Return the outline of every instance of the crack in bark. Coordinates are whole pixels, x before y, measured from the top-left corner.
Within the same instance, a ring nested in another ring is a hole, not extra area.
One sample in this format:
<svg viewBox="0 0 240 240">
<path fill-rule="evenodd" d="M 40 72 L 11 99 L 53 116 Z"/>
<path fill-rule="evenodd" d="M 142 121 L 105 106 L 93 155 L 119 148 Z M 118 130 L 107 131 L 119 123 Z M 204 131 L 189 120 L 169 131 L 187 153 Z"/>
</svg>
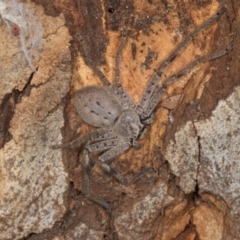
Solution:
<svg viewBox="0 0 240 240">
<path fill-rule="evenodd" d="M 198 164 L 196 174 L 196 178 L 195 183 L 196 181 L 195 192 L 194 192 L 198 197 L 199 189 L 198 181 L 199 171 L 201 159 L 201 139 L 200 135 L 199 135 L 196 127 L 194 123 L 194 121 L 192 121 L 192 124 L 196 134 L 197 140 L 198 146 L 197 144 L 198 150 Z"/>
<path fill-rule="evenodd" d="M 8 142 L 12 139 L 12 136 L 9 131 L 10 123 L 12 118 L 14 114 L 14 110 L 15 110 L 17 104 L 20 103 L 23 96 L 29 96 L 32 88 L 31 83 L 31 81 L 35 73 L 34 71 L 30 76 L 24 87 L 21 91 L 14 89 L 13 88 L 12 92 L 5 95 L 2 102 L 0 106 L 0 149 Z"/>
<path fill-rule="evenodd" d="M 47 34 L 47 35 L 43 37 L 41 38 L 46 40 L 49 36 L 53 35 L 57 35 L 58 30 L 65 27 L 65 24 L 62 25 L 58 27 L 57 27 L 55 31 Z"/>
</svg>

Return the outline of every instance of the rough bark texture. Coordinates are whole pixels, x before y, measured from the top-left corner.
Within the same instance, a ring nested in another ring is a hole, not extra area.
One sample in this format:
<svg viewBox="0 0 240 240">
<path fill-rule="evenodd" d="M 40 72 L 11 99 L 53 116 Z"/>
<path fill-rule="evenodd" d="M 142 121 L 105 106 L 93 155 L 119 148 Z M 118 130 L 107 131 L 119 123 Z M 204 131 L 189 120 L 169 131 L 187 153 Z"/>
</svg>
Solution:
<svg viewBox="0 0 240 240">
<path fill-rule="evenodd" d="M 0 239 L 52 240 L 85 239 L 93 240 L 97 239 L 188 240 L 238 240 L 240 235 L 240 91 L 239 82 L 240 70 L 239 66 L 240 46 L 240 4 L 238 0 L 215 1 L 129 0 L 124 1 L 108 0 L 36 0 L 32 1 L 22 1 L 24 8 L 31 11 L 42 27 L 42 48 L 31 54 L 33 64 L 38 68 L 34 73 L 22 51 L 21 43 L 17 34 L 12 34 L 4 21 L 0 22 L 1 34 L 0 57 L 1 61 L 0 84 L 0 190 Z M 76 90 L 89 85 L 101 85 L 100 80 L 86 64 L 82 55 L 81 44 L 74 36 L 77 32 L 81 34 L 87 43 L 90 58 L 104 73 L 109 79 L 113 80 L 116 52 L 121 36 L 121 29 L 125 26 L 128 30 L 128 42 L 122 53 L 121 76 L 122 84 L 136 102 L 139 100 L 146 84 L 156 68 L 190 32 L 217 12 L 220 6 L 227 4 L 227 11 L 215 24 L 197 35 L 182 54 L 177 57 L 165 73 L 167 77 L 197 58 L 224 49 L 232 42 L 234 50 L 225 56 L 213 61 L 200 64 L 189 73 L 167 88 L 168 93 L 157 108 L 155 120 L 144 137 L 139 142 L 142 148 L 129 150 L 113 161 L 112 166 L 119 172 L 128 177 L 148 166 L 153 166 L 155 172 L 150 173 L 131 186 L 125 187 L 95 166 L 91 170 L 91 193 L 109 202 L 114 209 L 110 216 L 103 208 L 87 200 L 82 193 L 82 171 L 79 159 L 82 149 L 51 149 L 51 145 L 72 140 L 93 129 L 81 121 L 75 110 L 71 99 Z"/>
</svg>

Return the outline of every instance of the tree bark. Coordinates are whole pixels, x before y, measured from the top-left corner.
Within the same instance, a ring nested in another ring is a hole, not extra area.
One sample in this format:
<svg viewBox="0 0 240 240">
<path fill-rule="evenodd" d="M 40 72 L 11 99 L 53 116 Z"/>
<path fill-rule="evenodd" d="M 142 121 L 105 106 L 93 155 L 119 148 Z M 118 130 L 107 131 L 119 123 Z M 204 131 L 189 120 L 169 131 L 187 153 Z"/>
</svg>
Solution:
<svg viewBox="0 0 240 240">
<path fill-rule="evenodd" d="M 4 9 L 7 1 L 1 0 L 0 5 L 0 13 L 5 21 L 1 21 L 1 65 L 0 150 L 1 170 L 0 187 L 0 239 L 52 240 L 79 239 L 152 239 L 170 240 L 217 239 L 238 240 L 240 233 L 240 181 L 239 177 L 240 167 L 240 116 L 239 60 L 240 42 L 240 3 L 234 0 L 220 1 L 184 1 L 156 0 L 142 1 L 138 0 L 118 1 L 104 0 L 50 1 L 44 0 L 22 1 L 24 13 L 15 12 L 14 18 L 9 18 L 9 9 Z M 86 43 L 89 58 L 112 83 L 115 72 L 116 53 L 123 33 L 123 29 L 127 29 L 127 42 L 121 54 L 120 74 L 122 85 L 137 104 L 149 80 L 157 68 L 191 32 L 218 12 L 225 3 L 228 10 L 217 21 L 194 37 L 185 50 L 174 59 L 165 70 L 162 80 L 182 69 L 197 58 L 221 51 L 231 44 L 233 48 L 231 52 L 215 60 L 199 64 L 168 87 L 155 112 L 155 118 L 143 138 L 139 140 L 140 149 L 129 149 L 114 160 L 110 165 L 117 171 L 128 178 L 147 166 L 155 169 L 127 188 L 95 166 L 91 170 L 91 194 L 108 202 L 114 211 L 110 214 L 102 207 L 88 200 L 83 193 L 81 158 L 82 147 L 57 149 L 50 148 L 55 144 L 67 143 L 94 129 L 82 121 L 77 113 L 72 100 L 75 92 L 84 87 L 92 85 L 102 86 L 101 81 L 86 62 L 82 44 L 76 37 L 76 33 L 80 33 Z M 22 35 L 26 38 L 26 45 L 30 59 L 37 71 L 32 68 L 23 49 Z M 36 35 L 39 48 L 30 45 L 35 40 Z M 23 23 L 26 17 L 28 23 L 27 28 Z"/>
</svg>

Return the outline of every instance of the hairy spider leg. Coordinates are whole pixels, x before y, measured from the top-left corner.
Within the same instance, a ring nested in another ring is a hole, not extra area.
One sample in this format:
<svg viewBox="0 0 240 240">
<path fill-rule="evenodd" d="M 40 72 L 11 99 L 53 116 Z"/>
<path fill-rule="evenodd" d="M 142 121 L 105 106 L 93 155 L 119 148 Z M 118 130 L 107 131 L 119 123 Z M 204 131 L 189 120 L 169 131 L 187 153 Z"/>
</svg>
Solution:
<svg viewBox="0 0 240 240">
<path fill-rule="evenodd" d="M 90 194 L 90 177 L 89 179 L 90 173 L 90 168 L 91 170 L 89 155 L 88 156 L 88 152 L 85 148 L 81 157 L 80 155 L 81 163 L 82 163 L 83 179 L 83 192 L 86 198 L 92 201 L 105 208 L 108 212 L 109 213 L 111 213 L 111 206 L 105 201 L 96 197 L 95 197 Z"/>
<path fill-rule="evenodd" d="M 119 145 L 120 143 L 121 145 L 121 141 L 117 138 L 113 138 L 111 139 L 105 140 L 94 143 L 95 144 L 87 145 L 86 148 L 87 148 L 89 152 L 101 152 L 112 148 Z"/>
<path fill-rule="evenodd" d="M 198 27 L 187 36 L 184 41 L 182 41 L 172 53 L 172 54 L 163 61 L 157 69 L 151 78 L 144 91 L 141 99 L 138 105 L 137 106 L 137 111 L 140 115 L 141 114 L 147 106 L 149 101 L 156 89 L 156 87 L 163 72 L 168 65 L 175 59 L 192 40 L 199 32 L 209 27 L 214 23 L 222 16 L 226 9 L 226 6 L 225 6 L 221 8 L 220 9 L 215 15 L 211 17 L 205 22 Z"/>
<path fill-rule="evenodd" d="M 195 60 L 191 63 L 188 65 L 183 69 L 178 72 L 167 78 L 163 85 L 167 86 L 167 85 L 171 84 L 177 80 L 181 77 L 189 72 L 197 65 L 203 62 L 214 60 L 223 56 L 229 53 L 232 49 L 232 45 L 230 45 L 226 47 L 226 49 L 219 51 L 207 56 L 203 56 Z"/>
<path fill-rule="evenodd" d="M 101 155 L 100 155 L 98 159 L 102 162 L 106 162 L 111 160 L 115 157 L 117 156 L 131 147 L 130 139 L 119 138 L 118 137 L 114 143 L 113 147 Z"/>
<path fill-rule="evenodd" d="M 99 78 L 104 86 L 109 86 L 111 85 L 109 80 L 107 78 L 102 72 L 100 69 L 95 66 L 89 56 L 89 52 L 88 52 L 86 44 L 83 38 L 80 34 L 81 33 L 76 33 L 75 35 L 76 37 L 80 42 L 83 50 L 84 58 L 88 66 L 92 67 L 91 68 L 94 72 Z"/>
<path fill-rule="evenodd" d="M 138 173 L 133 176 L 130 180 L 128 180 L 118 173 L 106 163 L 113 159 L 113 158 L 117 156 L 131 147 L 132 143 L 128 140 L 130 139 L 126 139 L 122 138 L 124 139 L 118 139 L 118 143 L 116 140 L 115 145 L 115 146 L 111 148 L 111 149 L 104 153 L 99 157 L 99 159 L 101 162 L 101 166 L 103 170 L 111 175 L 119 181 L 125 185 L 129 185 L 131 184 L 140 178 L 144 175 L 153 170 L 151 169 L 153 168 L 146 168 L 142 170 Z"/>
<path fill-rule="evenodd" d="M 210 61 L 221 57 L 225 55 L 231 51 L 232 49 L 232 45 L 228 45 L 226 49 L 216 52 L 210 55 L 201 57 L 195 60 L 189 64 L 184 68 L 178 72 L 168 77 L 165 81 L 165 82 L 156 87 L 156 90 L 152 95 L 146 107 L 143 111 L 140 116 L 140 118 L 145 119 L 149 118 L 161 99 L 162 95 L 166 90 L 166 87 L 171 84 L 175 82 L 184 75 L 191 71 L 195 66 L 203 62 Z"/>
<path fill-rule="evenodd" d="M 149 167 L 150 168 L 145 168 L 136 174 L 130 179 L 129 180 L 127 179 L 117 172 L 111 167 L 108 164 L 102 163 L 101 166 L 102 169 L 110 175 L 112 176 L 120 182 L 125 185 L 128 186 L 132 184 L 136 181 L 143 177 L 143 176 L 152 171 L 153 171 L 153 169 Z"/>
<path fill-rule="evenodd" d="M 122 32 L 122 36 L 120 42 L 116 55 L 116 59 L 115 72 L 114 85 L 116 86 L 121 85 L 120 76 L 120 69 L 121 59 L 121 55 L 122 51 L 126 44 L 127 40 L 127 30 L 124 28 Z"/>
<path fill-rule="evenodd" d="M 97 165 L 99 165 L 102 169 L 104 171 L 115 178 L 116 179 L 120 182 L 125 185 L 130 185 L 141 178 L 143 176 L 153 170 L 152 168 L 145 168 L 128 180 L 116 171 L 108 164 L 105 162 L 108 162 L 121 153 L 127 150 L 131 146 L 130 142 L 124 139 L 115 139 L 114 144 L 116 145 L 114 146 L 110 146 L 111 149 L 101 155 L 98 159 L 101 161 L 97 161 Z M 105 201 L 99 198 L 94 197 L 90 193 L 90 165 L 89 152 L 93 152 L 98 151 L 102 146 L 103 145 L 98 145 L 100 146 L 96 148 L 97 142 L 96 144 L 89 145 L 84 149 L 83 154 L 82 160 L 83 172 L 83 191 L 86 197 L 90 200 L 98 204 L 106 209 L 109 213 L 111 212 L 111 208 L 109 204 Z M 105 141 L 99 143 L 105 143 L 108 141 L 112 141 L 110 140 L 103 140 Z M 106 150 L 103 147 L 102 150 Z"/>
<path fill-rule="evenodd" d="M 111 130 L 104 128 L 100 128 L 96 130 L 88 133 L 83 136 L 80 137 L 70 142 L 62 144 L 57 145 L 53 145 L 51 146 L 53 149 L 64 148 L 70 147 L 71 148 L 82 145 L 83 144 L 90 140 L 91 141 L 93 142 L 96 141 L 110 139 L 115 137 L 115 134 L 113 134 L 112 130 Z"/>
<path fill-rule="evenodd" d="M 141 171 L 133 176 L 130 180 L 127 179 L 117 172 L 106 163 L 107 162 L 126 150 L 130 147 L 130 142 L 118 139 L 114 142 L 115 146 L 111 146 L 111 149 L 103 154 L 99 157 L 100 162 L 96 162 L 103 170 L 123 184 L 125 185 L 129 185 L 133 183 L 139 179 L 144 175 L 152 171 L 152 168 L 146 168 Z M 90 194 L 90 163 L 89 152 L 93 152 L 98 151 L 101 146 L 100 146 L 96 148 L 96 144 L 91 144 L 93 145 L 89 145 L 84 149 L 82 158 L 83 176 L 83 192 L 86 197 L 87 198 L 103 207 L 110 213 L 111 213 L 111 206 L 105 201 L 99 198 L 95 197 Z M 110 140 L 105 140 L 99 143 L 106 143 L 106 141 L 112 141 Z M 101 149 L 104 150 L 106 149 Z"/>
<path fill-rule="evenodd" d="M 134 107 L 135 105 L 133 100 L 123 87 L 121 86 L 120 73 L 121 57 L 122 51 L 124 48 L 126 44 L 127 40 L 127 30 L 124 28 L 122 32 L 122 35 L 119 46 L 118 47 L 116 55 L 115 74 L 113 85 L 108 87 L 111 88 L 118 100 L 123 109 L 131 107 Z"/>
</svg>

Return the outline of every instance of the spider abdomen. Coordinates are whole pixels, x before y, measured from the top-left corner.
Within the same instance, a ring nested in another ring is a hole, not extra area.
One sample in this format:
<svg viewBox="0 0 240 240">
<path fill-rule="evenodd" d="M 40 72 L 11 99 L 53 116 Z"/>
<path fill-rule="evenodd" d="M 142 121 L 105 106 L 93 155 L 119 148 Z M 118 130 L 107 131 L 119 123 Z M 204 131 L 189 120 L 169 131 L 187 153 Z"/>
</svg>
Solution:
<svg viewBox="0 0 240 240">
<path fill-rule="evenodd" d="M 81 117 L 83 121 L 93 126 L 98 127 L 108 127 L 113 126 L 115 121 L 121 113 L 122 110 L 121 107 L 114 97 L 109 91 L 102 87 L 94 86 L 90 86 L 80 90 L 76 92 L 75 97 L 75 106 L 78 113 Z"/>
</svg>

